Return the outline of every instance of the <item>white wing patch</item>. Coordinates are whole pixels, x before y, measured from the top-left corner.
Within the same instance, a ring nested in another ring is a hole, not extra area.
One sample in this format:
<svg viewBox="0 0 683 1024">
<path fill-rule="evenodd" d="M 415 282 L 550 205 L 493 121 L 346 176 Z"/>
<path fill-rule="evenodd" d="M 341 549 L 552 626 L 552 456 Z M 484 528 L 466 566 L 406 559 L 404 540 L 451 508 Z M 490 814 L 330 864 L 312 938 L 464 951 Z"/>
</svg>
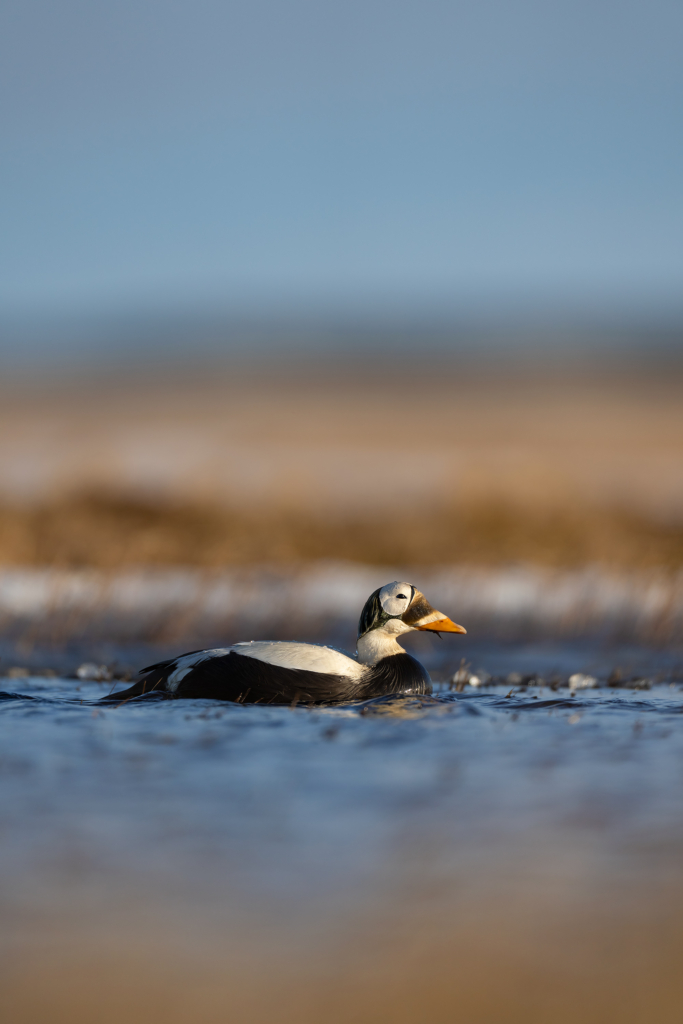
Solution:
<svg viewBox="0 0 683 1024">
<path fill-rule="evenodd" d="M 235 644 L 229 649 L 236 653 L 250 657 L 271 665 L 286 668 L 336 675 L 358 680 L 366 673 L 367 669 L 355 660 L 332 648 L 305 643 L 252 641 Z"/>
<path fill-rule="evenodd" d="M 196 665 L 213 657 L 217 657 L 224 656 L 230 653 L 231 648 L 215 649 L 207 650 L 179 657 L 176 661 L 174 671 L 168 676 L 166 685 L 168 690 L 172 692 L 176 691 L 180 683 Z"/>
</svg>

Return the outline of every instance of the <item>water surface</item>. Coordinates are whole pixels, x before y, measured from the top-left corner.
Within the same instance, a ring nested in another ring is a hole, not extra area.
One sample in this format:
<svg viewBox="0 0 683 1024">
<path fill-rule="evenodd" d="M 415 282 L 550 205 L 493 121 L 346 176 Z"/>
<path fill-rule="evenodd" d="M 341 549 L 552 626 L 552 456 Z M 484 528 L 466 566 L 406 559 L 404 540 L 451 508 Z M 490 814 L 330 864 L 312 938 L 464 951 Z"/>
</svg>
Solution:
<svg viewBox="0 0 683 1024">
<path fill-rule="evenodd" d="M 114 1020 L 186 1020 L 188 991 L 202 1004 L 201 1019 L 269 1020 L 419 1020 L 524 1020 L 618 1019 L 674 1021 L 681 985 L 664 952 L 680 948 L 683 829 L 683 689 L 674 652 L 530 646 L 475 651 L 497 682 L 455 693 L 442 684 L 432 697 L 390 697 L 338 708 L 267 707 L 146 697 L 120 706 L 97 706 L 102 685 L 61 678 L 4 679 L 0 705 L 0 812 L 4 941 L 13 1019 Z M 596 689 L 573 691 L 556 681 L 515 687 L 502 677 L 516 668 L 520 676 L 592 669 L 603 674 Z M 636 668 L 642 689 L 607 686 L 605 675 L 615 661 Z M 110 964 L 129 986 L 103 1002 Z M 484 964 L 491 963 L 492 985 L 483 983 Z"/>
</svg>

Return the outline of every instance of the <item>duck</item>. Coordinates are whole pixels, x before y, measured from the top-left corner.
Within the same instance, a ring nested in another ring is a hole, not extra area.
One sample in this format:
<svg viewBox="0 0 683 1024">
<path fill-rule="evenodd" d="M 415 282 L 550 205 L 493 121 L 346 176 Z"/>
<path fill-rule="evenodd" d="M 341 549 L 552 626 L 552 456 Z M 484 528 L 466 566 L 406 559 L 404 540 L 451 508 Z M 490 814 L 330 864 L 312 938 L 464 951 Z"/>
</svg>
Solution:
<svg viewBox="0 0 683 1024">
<path fill-rule="evenodd" d="M 175 698 L 208 698 L 247 704 L 294 705 L 301 704 L 318 705 L 361 701 L 392 694 L 431 694 L 432 686 L 429 674 L 422 664 L 399 645 L 398 638 L 413 631 L 466 634 L 467 630 L 433 607 L 413 584 L 395 581 L 374 591 L 364 605 L 359 620 L 356 656 L 352 657 L 333 647 L 300 642 L 276 641 L 244 641 L 222 648 L 193 651 L 149 666 L 141 670 L 139 680 L 129 688 L 109 695 L 104 701 L 122 703 L 154 692 Z"/>
</svg>

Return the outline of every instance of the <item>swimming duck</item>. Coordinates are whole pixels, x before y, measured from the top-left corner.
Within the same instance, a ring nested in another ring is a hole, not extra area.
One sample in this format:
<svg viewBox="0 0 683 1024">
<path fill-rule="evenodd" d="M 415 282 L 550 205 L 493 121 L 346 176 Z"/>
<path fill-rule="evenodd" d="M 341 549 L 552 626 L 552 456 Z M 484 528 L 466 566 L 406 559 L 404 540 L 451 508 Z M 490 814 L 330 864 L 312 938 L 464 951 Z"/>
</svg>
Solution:
<svg viewBox="0 0 683 1024">
<path fill-rule="evenodd" d="M 142 679 L 127 690 L 110 695 L 106 700 L 120 702 L 155 690 L 177 698 L 210 698 L 246 703 L 279 704 L 315 704 L 367 699 L 394 693 L 427 694 L 431 692 L 431 680 L 425 668 L 398 645 L 397 637 L 415 630 L 466 634 L 465 629 L 431 606 L 422 593 L 409 583 L 392 582 L 374 592 L 367 601 L 360 616 L 356 659 L 330 647 L 298 642 L 240 642 L 225 648 L 195 651 L 149 666 L 141 671 Z"/>
</svg>

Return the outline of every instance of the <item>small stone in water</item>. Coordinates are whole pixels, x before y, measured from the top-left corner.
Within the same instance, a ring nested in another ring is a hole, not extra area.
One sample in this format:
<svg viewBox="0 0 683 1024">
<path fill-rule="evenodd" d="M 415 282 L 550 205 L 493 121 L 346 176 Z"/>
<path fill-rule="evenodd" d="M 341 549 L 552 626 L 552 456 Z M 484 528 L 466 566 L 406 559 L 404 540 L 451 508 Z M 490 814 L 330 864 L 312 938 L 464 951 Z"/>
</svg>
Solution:
<svg viewBox="0 0 683 1024">
<path fill-rule="evenodd" d="M 576 673 L 569 677 L 569 687 L 573 690 L 588 688 L 593 688 L 598 686 L 598 679 L 592 676 L 580 673 Z"/>
<path fill-rule="evenodd" d="M 75 672 L 78 679 L 92 681 L 108 681 L 112 678 L 111 673 L 106 665 L 98 665 L 94 663 L 82 663 Z"/>
<path fill-rule="evenodd" d="M 467 684 L 476 688 L 484 683 L 490 678 L 486 672 L 479 670 L 478 674 L 471 673 L 468 666 L 463 659 L 459 668 L 453 675 L 450 681 L 451 688 L 455 688 L 456 692 L 462 692 Z"/>
</svg>

